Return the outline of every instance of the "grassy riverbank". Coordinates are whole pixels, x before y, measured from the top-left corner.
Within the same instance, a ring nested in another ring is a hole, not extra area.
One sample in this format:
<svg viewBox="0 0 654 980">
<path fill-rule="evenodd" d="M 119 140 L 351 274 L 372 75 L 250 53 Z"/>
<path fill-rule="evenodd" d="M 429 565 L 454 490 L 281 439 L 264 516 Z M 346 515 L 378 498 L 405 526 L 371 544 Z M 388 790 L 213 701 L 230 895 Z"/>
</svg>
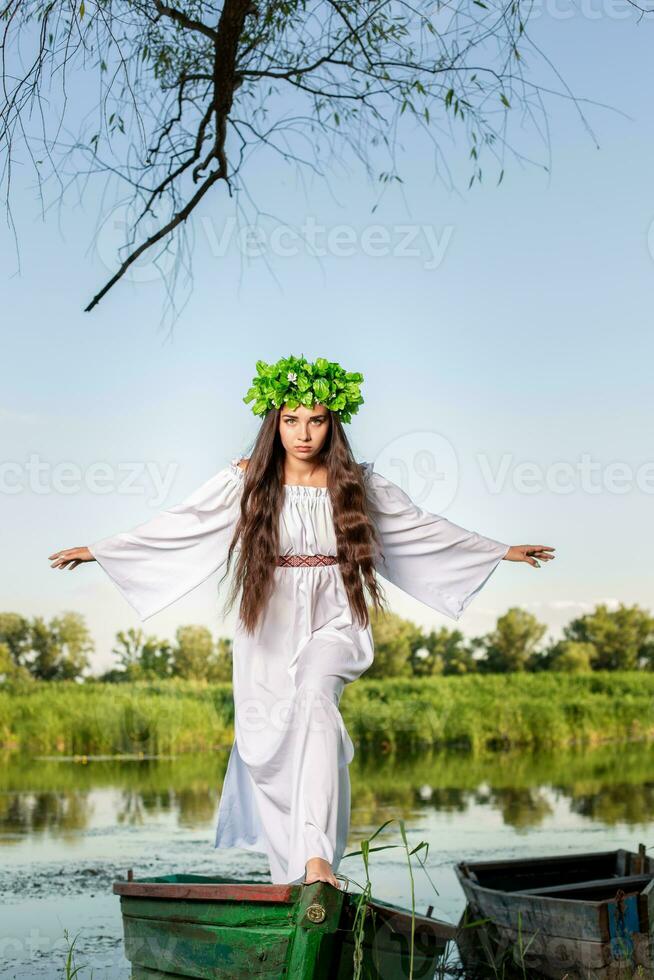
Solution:
<svg viewBox="0 0 654 980">
<path fill-rule="evenodd" d="M 359 749 L 390 750 L 429 746 L 460 746 L 473 750 L 516 747 L 549 748 L 579 743 L 654 738 L 654 673 L 598 672 L 583 675 L 551 674 L 518 674 L 375 681 L 363 679 L 346 688 L 340 706 L 349 734 Z M 117 684 L 31 683 L 12 691 L 0 690 L 0 748 L 32 754 L 90 755 L 101 754 L 182 754 L 229 746 L 233 737 L 233 711 L 230 685 L 175 681 L 151 683 Z"/>
</svg>

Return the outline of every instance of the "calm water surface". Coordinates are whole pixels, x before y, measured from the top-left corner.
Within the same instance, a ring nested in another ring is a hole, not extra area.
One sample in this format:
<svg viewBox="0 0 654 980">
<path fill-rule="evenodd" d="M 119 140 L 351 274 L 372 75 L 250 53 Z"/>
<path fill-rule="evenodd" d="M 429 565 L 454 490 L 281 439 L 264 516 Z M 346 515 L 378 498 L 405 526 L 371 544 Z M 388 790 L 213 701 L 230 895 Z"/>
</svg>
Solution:
<svg viewBox="0 0 654 980">
<path fill-rule="evenodd" d="M 215 851 L 212 834 L 228 754 L 170 760 L 88 761 L 4 759 L 0 761 L 0 980 L 50 980 L 63 975 L 65 931 L 77 936 L 79 978 L 127 980 L 130 971 L 122 953 L 122 931 L 118 899 L 111 894 L 111 883 L 133 867 L 135 877 L 180 872 L 223 875 L 252 880 L 269 881 L 265 855 L 243 850 Z M 569 753 L 475 757 L 449 754 L 367 759 L 359 752 L 350 767 L 352 783 L 352 818 L 349 851 L 387 819 L 394 820 L 374 843 L 401 845 L 398 818 L 405 820 L 410 846 L 428 841 L 427 874 L 416 865 L 416 908 L 423 912 L 430 903 L 436 916 L 456 923 L 465 905 L 452 868 L 457 861 L 638 846 L 639 841 L 654 848 L 654 746 L 632 745 Z M 410 882 L 400 845 L 371 855 L 373 894 L 385 900 L 410 906 Z M 358 883 L 365 881 L 360 859 L 346 857 L 338 870 Z"/>
</svg>

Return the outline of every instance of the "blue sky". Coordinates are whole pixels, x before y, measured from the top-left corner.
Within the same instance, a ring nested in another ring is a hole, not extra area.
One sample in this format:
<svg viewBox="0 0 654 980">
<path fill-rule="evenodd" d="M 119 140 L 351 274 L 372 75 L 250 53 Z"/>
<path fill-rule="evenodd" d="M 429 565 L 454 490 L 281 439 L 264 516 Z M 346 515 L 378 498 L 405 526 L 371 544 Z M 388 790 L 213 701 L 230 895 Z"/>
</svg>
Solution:
<svg viewBox="0 0 654 980">
<path fill-rule="evenodd" d="M 0 402 L 2 457 L 3 609 L 49 617 L 70 608 L 84 613 L 97 641 L 96 666 L 108 666 L 114 632 L 139 620 L 97 564 L 53 572 L 46 557 L 55 550 L 81 545 L 130 527 L 183 498 L 229 459 L 248 450 L 258 422 L 242 401 L 258 358 L 273 360 L 291 352 L 328 357 L 364 374 L 365 404 L 348 429 L 356 458 L 371 461 L 429 508 L 464 526 L 513 544 L 542 543 L 557 546 L 557 560 L 537 569 L 504 561 L 457 625 L 469 636 L 490 630 L 498 615 L 514 604 L 532 610 L 556 636 L 569 619 L 603 601 L 652 606 L 650 547 L 654 487 L 651 299 L 654 287 L 654 232 L 651 28 L 620 4 L 545 9 L 531 31 L 574 94 L 582 103 L 590 134 L 571 100 L 546 96 L 549 148 L 518 110 L 507 137 L 526 158 L 551 164 L 551 173 L 506 154 L 504 182 L 490 154 L 482 158 L 484 184 L 466 190 L 470 171 L 463 128 L 438 133 L 448 170 L 435 175 L 433 147 L 408 124 L 402 135 L 403 187 L 391 189 L 371 214 L 378 192 L 353 159 L 332 169 L 328 184 L 264 155 L 253 159 L 248 186 L 261 207 L 296 227 L 315 222 L 332 241 L 319 261 L 300 246 L 247 258 L 233 233 L 234 207 L 222 190 L 208 197 L 194 220 L 194 288 L 171 337 L 161 325 L 162 284 L 149 266 L 122 283 L 89 315 L 82 308 L 111 271 L 115 234 L 110 223 L 97 235 L 102 186 L 92 184 L 82 200 L 69 194 L 63 209 L 41 220 L 33 178 L 27 166 L 15 167 L 15 210 L 21 267 L 17 273 L 14 240 L 6 225 L 2 236 L 3 380 Z M 180 623 L 203 623 L 228 636 L 234 623 L 218 616 L 214 579 L 145 624 L 146 631 L 169 637 Z M 456 625 L 389 586 L 395 610 L 427 626 Z M 102 494 L 89 484 L 93 464 L 106 464 L 108 490 Z M 558 90 L 562 86 L 533 56 L 535 81 Z M 373 226 L 383 226 L 387 245 L 365 244 Z M 273 243 L 280 222 L 265 218 L 258 227 Z M 335 243 L 342 224 L 354 244 L 348 249 Z M 137 475 L 130 491 L 124 484 L 127 471 Z M 153 473 L 165 480 L 165 493 L 158 492 Z"/>
</svg>

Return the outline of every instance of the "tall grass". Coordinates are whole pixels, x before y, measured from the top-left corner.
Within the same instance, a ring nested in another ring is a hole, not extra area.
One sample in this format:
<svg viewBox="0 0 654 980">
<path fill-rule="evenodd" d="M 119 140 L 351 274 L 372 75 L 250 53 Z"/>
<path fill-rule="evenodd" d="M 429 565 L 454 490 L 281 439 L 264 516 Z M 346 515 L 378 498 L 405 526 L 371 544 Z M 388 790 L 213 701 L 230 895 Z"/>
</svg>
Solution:
<svg viewBox="0 0 654 980">
<path fill-rule="evenodd" d="M 437 747 L 458 747 L 471 751 L 518 748 L 547 749 L 654 737 L 654 673 L 599 672 L 589 675 L 521 674 L 414 679 L 360 680 L 346 687 L 340 706 L 348 730 L 358 748 L 389 752 Z M 13 690 L 0 689 L 0 748 L 34 754 L 87 755 L 155 755 L 200 752 L 230 745 L 233 738 L 233 709 L 231 685 L 184 681 L 122 684 L 31 683 Z"/>
<path fill-rule="evenodd" d="M 35 683 L 13 692 L 0 691 L 0 744 L 3 748 L 36 754 L 89 755 L 101 754 L 158 755 L 198 752 L 230 744 L 233 732 L 233 712 L 230 686 L 225 684 L 209 686 L 190 682 L 115 684 L 61 682 L 57 683 Z"/>
<path fill-rule="evenodd" d="M 474 751 L 514 747 L 544 749 L 577 744 L 595 744 L 605 741 L 654 737 L 654 675 L 632 672 L 599 672 L 591 675 L 521 674 L 429 678 L 418 680 L 389 680 L 357 682 L 347 688 L 341 704 L 350 735 L 358 745 L 393 750 L 431 746 L 460 747 Z"/>
</svg>

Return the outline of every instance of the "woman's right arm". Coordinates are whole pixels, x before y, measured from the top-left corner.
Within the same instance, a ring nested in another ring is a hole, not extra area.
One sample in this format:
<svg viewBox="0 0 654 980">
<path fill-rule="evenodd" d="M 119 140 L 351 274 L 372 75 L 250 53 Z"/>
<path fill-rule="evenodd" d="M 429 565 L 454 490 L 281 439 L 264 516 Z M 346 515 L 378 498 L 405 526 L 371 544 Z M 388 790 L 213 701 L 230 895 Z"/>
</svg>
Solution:
<svg viewBox="0 0 654 980">
<path fill-rule="evenodd" d="M 66 549 L 48 557 L 53 560 L 52 567 L 72 569 L 84 562 L 97 561 L 143 621 L 154 615 L 198 586 L 226 563 L 228 550 L 240 509 L 240 493 L 242 481 L 231 464 L 216 473 L 179 504 L 158 513 L 148 520 L 130 530 L 105 537 L 85 547 Z"/>
</svg>

